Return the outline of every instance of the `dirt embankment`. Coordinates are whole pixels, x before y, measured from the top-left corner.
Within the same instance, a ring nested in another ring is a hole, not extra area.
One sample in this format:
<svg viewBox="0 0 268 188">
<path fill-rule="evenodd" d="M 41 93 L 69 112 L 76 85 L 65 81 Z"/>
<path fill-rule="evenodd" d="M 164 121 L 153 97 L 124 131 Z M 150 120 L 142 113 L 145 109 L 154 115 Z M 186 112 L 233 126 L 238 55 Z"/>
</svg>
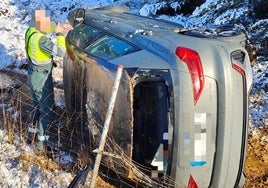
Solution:
<svg viewBox="0 0 268 188">
<path fill-rule="evenodd" d="M 267 138 L 268 132 L 268 127 L 262 127 L 251 131 L 249 135 L 248 142 L 247 155 L 246 160 L 245 171 L 246 177 L 247 175 L 246 182 L 243 188 L 252 188 L 256 187 L 257 188 L 268 187 L 268 136 Z"/>
</svg>

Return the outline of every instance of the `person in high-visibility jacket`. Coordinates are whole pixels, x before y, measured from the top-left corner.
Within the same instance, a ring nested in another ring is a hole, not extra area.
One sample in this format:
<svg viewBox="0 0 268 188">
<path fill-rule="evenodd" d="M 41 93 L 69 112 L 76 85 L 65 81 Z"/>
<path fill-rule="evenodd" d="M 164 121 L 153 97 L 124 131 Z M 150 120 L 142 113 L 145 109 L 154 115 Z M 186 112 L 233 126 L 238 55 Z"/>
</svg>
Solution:
<svg viewBox="0 0 268 188">
<path fill-rule="evenodd" d="M 46 132 L 48 127 L 55 119 L 53 111 L 54 111 L 54 103 L 53 80 L 52 76 L 53 62 L 53 56 L 63 57 L 66 49 L 65 44 L 65 40 L 64 33 L 73 28 L 68 24 L 55 24 L 53 29 L 53 23 L 50 18 L 50 12 L 47 10 L 35 10 L 34 17 L 34 21 L 35 25 L 28 28 L 25 34 L 25 44 L 26 52 L 28 56 L 28 83 L 31 93 L 33 110 L 30 115 L 30 120 L 28 130 L 28 137 L 27 141 L 29 144 L 33 144 L 35 139 L 34 135 L 37 135 L 36 149 L 40 151 L 44 151 L 44 142 L 48 140 L 49 136 Z M 47 35 L 50 32 L 55 32 L 56 34 L 57 44 L 55 44 L 51 41 Z"/>
</svg>

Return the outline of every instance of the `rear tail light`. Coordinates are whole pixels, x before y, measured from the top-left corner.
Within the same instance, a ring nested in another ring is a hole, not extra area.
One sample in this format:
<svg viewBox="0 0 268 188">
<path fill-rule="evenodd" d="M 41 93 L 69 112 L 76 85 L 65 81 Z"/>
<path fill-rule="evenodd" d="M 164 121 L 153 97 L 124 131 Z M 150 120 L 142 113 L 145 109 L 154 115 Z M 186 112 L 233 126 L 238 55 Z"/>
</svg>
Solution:
<svg viewBox="0 0 268 188">
<path fill-rule="evenodd" d="M 198 53 L 195 51 L 191 49 L 183 47 L 177 47 L 176 52 L 177 56 L 184 62 L 186 63 L 189 71 L 191 75 L 192 85 L 193 89 L 194 101 L 194 105 L 197 102 L 203 90 L 204 86 L 204 78 L 202 64 L 201 60 Z"/>
<path fill-rule="evenodd" d="M 187 188 L 198 188 L 197 184 L 192 176 L 190 174 L 190 178 L 189 179 Z"/>
<path fill-rule="evenodd" d="M 245 73 L 243 68 L 237 64 L 233 63 L 232 62 L 232 67 L 237 71 L 238 71 L 243 77 Z"/>
<path fill-rule="evenodd" d="M 237 71 L 243 76 L 245 76 L 245 72 L 243 68 L 239 65 L 244 64 L 245 57 L 245 53 L 244 52 L 240 50 L 237 50 L 231 53 L 231 55 L 232 67 Z"/>
</svg>

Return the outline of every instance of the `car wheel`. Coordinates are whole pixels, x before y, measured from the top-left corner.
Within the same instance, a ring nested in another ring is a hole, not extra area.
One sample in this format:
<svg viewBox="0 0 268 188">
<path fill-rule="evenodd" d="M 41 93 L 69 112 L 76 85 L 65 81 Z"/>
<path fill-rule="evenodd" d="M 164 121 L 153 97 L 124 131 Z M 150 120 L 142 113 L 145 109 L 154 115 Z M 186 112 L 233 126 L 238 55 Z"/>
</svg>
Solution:
<svg viewBox="0 0 268 188">
<path fill-rule="evenodd" d="M 229 26 L 220 26 L 215 28 L 209 29 L 199 29 L 189 30 L 185 32 L 185 34 L 190 36 L 197 37 L 212 39 L 221 41 L 225 42 L 229 42 L 245 46 L 246 42 L 246 36 L 242 31 L 236 30 Z"/>
</svg>

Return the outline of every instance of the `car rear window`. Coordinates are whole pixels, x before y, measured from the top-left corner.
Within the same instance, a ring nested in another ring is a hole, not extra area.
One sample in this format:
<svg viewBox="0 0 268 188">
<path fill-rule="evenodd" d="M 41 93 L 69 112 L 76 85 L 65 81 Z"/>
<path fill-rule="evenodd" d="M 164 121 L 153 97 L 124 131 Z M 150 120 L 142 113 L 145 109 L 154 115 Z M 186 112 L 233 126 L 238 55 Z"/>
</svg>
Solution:
<svg viewBox="0 0 268 188">
<path fill-rule="evenodd" d="M 136 51 L 140 49 L 139 48 L 127 42 L 122 40 L 102 31 L 95 28 L 91 26 L 83 24 L 81 24 L 72 30 L 69 36 L 70 41 L 75 45 L 80 48 L 86 51 L 87 53 L 99 58 L 107 60 L 119 57 Z"/>
</svg>

